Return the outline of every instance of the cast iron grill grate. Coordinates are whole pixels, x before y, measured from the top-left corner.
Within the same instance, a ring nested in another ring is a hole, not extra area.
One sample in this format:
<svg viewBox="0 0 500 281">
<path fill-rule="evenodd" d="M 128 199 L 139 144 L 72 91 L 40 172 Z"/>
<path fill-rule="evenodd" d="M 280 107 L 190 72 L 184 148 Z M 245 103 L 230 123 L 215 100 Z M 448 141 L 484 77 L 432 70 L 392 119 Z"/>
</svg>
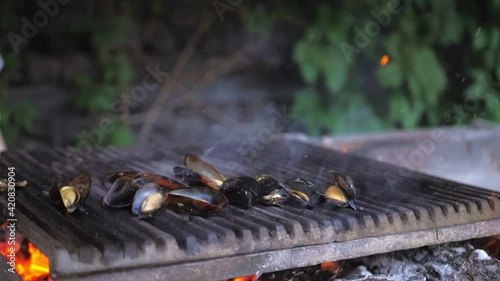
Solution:
<svg viewBox="0 0 500 281">
<path fill-rule="evenodd" d="M 219 279 L 318 263 L 323 261 L 349 258 L 376 253 L 491 235 L 500 233 L 500 196 L 494 192 L 443 180 L 416 173 L 408 177 L 400 176 L 404 172 L 393 166 L 328 150 L 282 137 L 265 146 L 244 150 L 239 143 L 230 143 L 206 149 L 162 146 L 143 148 L 100 148 L 88 153 L 80 152 L 74 148 L 2 153 L 0 157 L 0 169 L 5 176 L 7 167 L 15 166 L 17 180 L 26 179 L 31 185 L 17 192 L 16 201 L 20 231 L 50 257 L 51 271 L 56 280 L 76 279 L 83 280 L 135 280 L 139 274 L 149 273 L 149 280 L 203 279 Z M 253 175 L 264 172 L 282 180 L 301 176 L 322 185 L 329 180 L 328 170 L 342 171 L 351 175 L 358 189 L 357 211 L 325 205 L 321 208 L 303 209 L 290 206 L 277 207 L 257 206 L 244 210 L 230 206 L 220 215 L 205 217 L 183 215 L 167 210 L 153 219 L 145 221 L 139 220 L 127 209 L 118 210 L 102 207 L 102 199 L 110 185 L 107 180 L 109 175 L 117 171 L 127 169 L 153 172 L 172 176 L 172 167 L 182 164 L 185 152 L 199 153 L 228 176 Z M 48 199 L 47 193 L 53 174 L 69 178 L 82 173 L 89 173 L 93 179 L 92 192 L 82 208 L 73 215 L 62 214 Z M 6 206 L 6 200 L 2 197 L 0 205 Z"/>
</svg>

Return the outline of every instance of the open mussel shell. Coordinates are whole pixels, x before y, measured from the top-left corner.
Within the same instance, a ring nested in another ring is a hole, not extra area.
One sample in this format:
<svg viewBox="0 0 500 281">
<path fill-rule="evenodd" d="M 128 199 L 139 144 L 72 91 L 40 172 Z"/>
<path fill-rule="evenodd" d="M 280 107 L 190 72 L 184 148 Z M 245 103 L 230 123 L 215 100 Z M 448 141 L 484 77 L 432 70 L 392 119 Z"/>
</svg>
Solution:
<svg viewBox="0 0 500 281">
<path fill-rule="evenodd" d="M 290 194 L 282 184 L 280 183 L 281 188 L 276 189 L 272 191 L 266 195 L 261 195 L 260 200 L 260 202 L 266 205 L 274 206 L 278 206 L 284 204 L 289 199 L 291 195 Z"/>
<path fill-rule="evenodd" d="M 88 196 L 90 192 L 91 186 L 91 179 L 89 175 L 80 175 L 72 180 L 69 184 L 65 185 L 60 185 L 56 177 L 55 176 L 53 180 L 49 192 L 49 196 L 52 201 L 58 206 L 62 207 L 68 213 L 72 213 L 85 201 Z"/>
<path fill-rule="evenodd" d="M 133 179 L 137 179 L 141 178 L 146 179 L 150 182 L 157 183 L 160 187 L 169 189 L 184 188 L 187 186 L 175 180 L 162 175 L 151 173 L 142 173 L 131 171 L 122 171 L 114 174 L 109 178 L 110 182 L 113 183 L 118 179 L 122 177 L 128 177 Z"/>
<path fill-rule="evenodd" d="M 286 190 L 284 185 L 272 177 L 264 174 L 259 174 L 255 178 L 259 185 L 260 189 L 260 202 L 266 205 L 278 206 L 283 204 L 290 198 L 290 194 Z"/>
<path fill-rule="evenodd" d="M 162 189 L 158 184 L 154 183 L 147 183 L 139 189 L 136 193 L 133 199 L 132 206 L 132 213 L 142 219 L 147 218 L 153 217 L 153 215 L 165 207 L 166 203 L 165 196 L 165 189 Z"/>
<path fill-rule="evenodd" d="M 137 175 L 136 175 L 135 179 L 142 178 L 147 180 L 150 182 L 158 184 L 161 187 L 167 189 L 173 189 L 186 188 L 188 187 L 184 184 L 168 177 L 157 174 L 149 173 L 141 173 Z"/>
<path fill-rule="evenodd" d="M 218 191 L 204 187 L 194 187 L 186 189 L 178 189 L 168 192 L 165 196 L 167 203 L 167 207 L 182 212 L 192 214 L 201 215 L 220 212 L 221 209 L 227 206 L 228 202 L 227 198 Z"/>
<path fill-rule="evenodd" d="M 123 176 L 116 179 L 112 185 L 103 199 L 103 202 L 106 206 L 116 208 L 130 206 L 137 190 L 144 184 L 140 185 L 136 182 L 138 181 L 127 176 Z"/>
<path fill-rule="evenodd" d="M 196 155 L 192 154 L 186 154 L 184 161 L 186 168 L 201 175 L 201 180 L 204 186 L 206 186 L 216 190 L 219 190 L 222 184 L 226 179 L 216 168 Z"/>
<path fill-rule="evenodd" d="M 272 177 L 264 174 L 260 174 L 255 177 L 255 180 L 258 182 L 260 189 L 261 196 L 269 195 L 277 189 L 281 189 L 283 187 L 282 184 Z"/>
<path fill-rule="evenodd" d="M 339 172 L 332 172 L 334 176 L 334 182 L 326 186 L 323 191 L 323 196 L 329 201 L 339 206 L 344 207 L 348 206 L 356 211 L 354 200 L 356 196 L 356 190 L 352 178 L 349 176 Z"/>
<path fill-rule="evenodd" d="M 225 180 L 221 187 L 220 191 L 228 200 L 230 204 L 242 208 L 247 209 L 254 205 L 254 204 L 258 202 L 260 195 L 260 188 L 258 182 L 254 178 L 248 177 L 239 177 L 237 178 L 232 178 Z"/>
<path fill-rule="evenodd" d="M 178 166 L 173 168 L 174 175 L 183 183 L 189 186 L 202 186 L 204 185 L 202 177 L 199 173 L 193 171 L 185 167 L 182 167 Z"/>
<path fill-rule="evenodd" d="M 290 196 L 288 202 L 293 205 L 296 205 L 304 207 L 312 207 L 316 205 L 321 199 L 321 195 L 315 188 L 313 183 L 305 179 L 299 178 L 295 178 L 297 179 L 287 181 L 285 190 L 287 191 Z"/>
</svg>

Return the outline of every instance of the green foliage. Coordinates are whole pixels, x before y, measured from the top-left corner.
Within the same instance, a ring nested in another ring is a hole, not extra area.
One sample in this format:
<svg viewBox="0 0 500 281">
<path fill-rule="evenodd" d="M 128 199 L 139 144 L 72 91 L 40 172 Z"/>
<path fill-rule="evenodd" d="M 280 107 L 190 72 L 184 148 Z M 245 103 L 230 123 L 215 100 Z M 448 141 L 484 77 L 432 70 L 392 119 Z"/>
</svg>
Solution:
<svg viewBox="0 0 500 281">
<path fill-rule="evenodd" d="M 5 71 L 10 71 L 8 72 L 15 71 L 16 71 L 20 69 L 22 64 L 21 56 L 13 52 L 3 52 L 2 54 L 5 64 Z"/>
<path fill-rule="evenodd" d="M 88 138 L 89 133 L 85 130 L 79 133 L 76 138 L 78 143 L 88 141 L 95 146 L 103 146 L 107 145 L 124 146 L 133 144 L 133 136 L 128 127 L 120 118 L 115 118 L 110 125 L 105 128 L 98 127 L 91 130 L 98 130 L 103 137 L 95 141 L 94 139 L 90 140 Z"/>
<path fill-rule="evenodd" d="M 38 112 L 27 98 L 22 99 L 20 103 L 13 103 L 6 98 L 8 93 L 7 88 L 9 75 L 13 72 L 19 70 L 22 64 L 21 55 L 8 50 L 3 50 L 0 52 L 5 63 L 4 68 L 0 73 L 0 129 L 7 145 L 13 145 L 16 141 L 21 133 L 30 130 L 33 126 L 34 121 L 38 116 Z"/>
<path fill-rule="evenodd" d="M 456 0 L 433 1 L 429 0 L 420 0 L 401 2 L 398 7 L 402 10 L 398 13 L 390 13 L 390 19 L 384 18 L 385 23 L 379 23 L 373 14 L 388 13 L 388 2 L 380 0 L 359 2 L 345 0 L 312 5 L 279 1 L 266 5 L 262 4 L 245 17 L 246 26 L 252 31 L 273 30 L 273 26 L 287 24 L 302 32 L 302 37 L 296 42 L 292 55 L 307 89 L 298 92 L 291 111 L 295 117 L 303 119 L 309 126 L 311 133 L 316 134 L 324 127 L 336 133 L 403 128 L 410 129 L 425 126 L 450 125 L 442 115 L 457 105 L 463 105 L 466 98 L 476 95 L 478 108 L 466 118 L 461 118 L 458 122 L 468 122 L 475 116 L 500 122 L 499 90 L 500 84 L 500 23 L 496 16 L 500 11 L 499 1 L 464 2 Z M 384 91 L 382 98 L 374 98 L 370 96 L 371 89 L 365 85 L 367 76 L 374 76 Z M 379 59 L 386 54 L 391 58 L 386 66 L 379 66 Z M 376 24 L 381 30 L 374 35 L 366 29 Z M 296 17 L 296 11 L 300 11 L 308 17 Z M 363 67 L 367 65 L 376 71 L 370 72 Z M 342 46 L 347 46 L 352 53 L 346 53 Z M 457 54 L 456 50 L 461 49 L 468 53 Z M 457 74 L 463 75 L 464 79 L 457 81 Z M 277 9 L 278 5 L 284 9 Z"/>
<path fill-rule="evenodd" d="M 106 19 L 100 22 L 95 22 L 91 38 L 91 43 L 97 50 L 107 51 L 117 47 L 125 43 L 126 37 L 127 32 L 131 26 L 131 22 L 125 18 L 117 17 Z"/>
<path fill-rule="evenodd" d="M 133 69 L 129 58 L 122 50 L 125 43 L 127 33 L 131 25 L 130 21 L 121 17 L 111 17 L 104 20 L 89 19 L 77 22 L 72 28 L 72 31 L 76 33 L 89 33 L 90 37 L 90 43 L 97 55 L 97 60 L 96 65 L 98 66 L 97 79 L 92 78 L 84 75 L 76 78 L 75 84 L 80 93 L 75 98 L 73 102 L 75 107 L 78 111 L 93 114 L 107 114 L 104 116 L 110 116 L 113 112 L 113 103 L 118 102 L 120 98 L 120 93 L 131 87 L 134 76 Z M 115 122 L 115 129 L 104 137 L 97 145 L 127 145 L 133 143 L 132 134 L 127 125 L 124 119 L 119 122 Z M 81 139 L 81 133 L 78 139 Z"/>
</svg>

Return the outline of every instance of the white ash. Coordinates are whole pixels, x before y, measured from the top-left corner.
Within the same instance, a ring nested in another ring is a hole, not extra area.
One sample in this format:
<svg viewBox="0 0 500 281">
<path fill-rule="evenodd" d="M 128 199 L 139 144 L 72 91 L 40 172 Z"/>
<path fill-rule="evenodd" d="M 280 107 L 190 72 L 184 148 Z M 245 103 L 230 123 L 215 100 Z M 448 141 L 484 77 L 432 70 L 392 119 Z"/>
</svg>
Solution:
<svg viewBox="0 0 500 281">
<path fill-rule="evenodd" d="M 463 242 L 459 243 L 451 243 L 426 247 L 415 249 L 371 256 L 353 260 L 351 265 L 357 266 L 353 271 L 348 273 L 341 279 L 335 279 L 339 281 L 359 281 L 382 280 L 400 281 L 411 280 L 417 281 L 432 280 L 496 280 L 500 274 L 500 261 L 491 257 L 484 251 L 475 249 L 468 243 Z"/>
<path fill-rule="evenodd" d="M 492 258 L 483 250 L 477 249 L 479 250 L 476 250 L 472 253 L 474 254 L 476 259 L 479 260 L 489 260 Z"/>
</svg>

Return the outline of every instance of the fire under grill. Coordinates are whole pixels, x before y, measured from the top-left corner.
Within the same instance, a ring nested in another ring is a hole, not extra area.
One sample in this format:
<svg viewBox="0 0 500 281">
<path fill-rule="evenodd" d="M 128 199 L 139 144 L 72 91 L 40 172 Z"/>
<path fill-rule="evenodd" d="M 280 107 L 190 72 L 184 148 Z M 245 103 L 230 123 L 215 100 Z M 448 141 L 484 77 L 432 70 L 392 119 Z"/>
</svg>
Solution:
<svg viewBox="0 0 500 281">
<path fill-rule="evenodd" d="M 51 274 L 54 280 L 187 280 L 216 280 L 315 264 L 327 261 L 345 259 L 410 248 L 500 234 L 500 195 L 490 191 L 416 173 L 408 177 L 398 167 L 326 149 L 283 137 L 261 147 L 247 147 L 244 151 L 240 143 L 230 143 L 209 148 L 164 146 L 125 148 L 98 148 L 90 152 L 82 152 L 75 149 L 48 149 L 29 152 L 7 152 L 0 155 L 0 176 L 5 177 L 8 167 L 15 166 L 17 180 L 27 180 L 30 184 L 26 187 L 20 187 L 16 195 L 17 229 L 49 257 Z M 357 188 L 356 210 L 325 205 L 311 209 L 290 206 L 274 207 L 257 205 L 246 211 L 229 205 L 221 214 L 206 217 L 182 215 L 166 209 L 153 219 L 140 220 L 133 216 L 129 209 L 110 209 L 102 206 L 102 199 L 110 185 L 108 181 L 109 175 L 120 170 L 147 171 L 172 176 L 172 167 L 182 164 L 184 153 L 198 153 L 228 176 L 254 175 L 265 172 L 279 180 L 302 177 L 319 184 L 330 182 L 329 170 L 341 171 L 351 175 Z M 92 191 L 82 207 L 72 215 L 67 215 L 56 208 L 48 198 L 49 186 L 54 173 L 68 179 L 85 172 L 92 176 Z M 6 210 L 7 200 L 3 195 L 0 200 L 1 210 Z"/>
</svg>

